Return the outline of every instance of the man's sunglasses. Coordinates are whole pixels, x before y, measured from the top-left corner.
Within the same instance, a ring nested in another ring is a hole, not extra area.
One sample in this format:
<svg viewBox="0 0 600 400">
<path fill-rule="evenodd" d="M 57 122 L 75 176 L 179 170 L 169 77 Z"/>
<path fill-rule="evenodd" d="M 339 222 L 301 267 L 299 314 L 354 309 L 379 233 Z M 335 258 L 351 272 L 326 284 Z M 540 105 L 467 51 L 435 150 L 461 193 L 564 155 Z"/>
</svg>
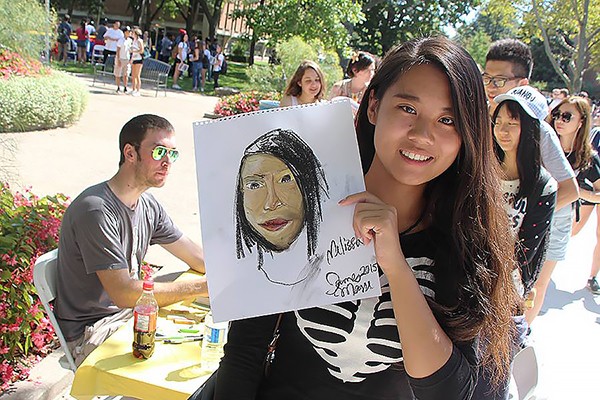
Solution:
<svg viewBox="0 0 600 400">
<path fill-rule="evenodd" d="M 161 145 L 157 145 L 152 151 L 152 158 L 157 161 L 160 161 L 166 154 L 170 163 L 174 163 L 178 159 L 179 155 L 179 151 L 173 148 L 169 148 Z"/>
<path fill-rule="evenodd" d="M 552 113 L 552 119 L 555 120 L 561 119 L 564 123 L 569 123 L 571 120 L 573 116 L 574 115 L 570 112 L 562 112 L 562 113 L 559 111 Z"/>
</svg>

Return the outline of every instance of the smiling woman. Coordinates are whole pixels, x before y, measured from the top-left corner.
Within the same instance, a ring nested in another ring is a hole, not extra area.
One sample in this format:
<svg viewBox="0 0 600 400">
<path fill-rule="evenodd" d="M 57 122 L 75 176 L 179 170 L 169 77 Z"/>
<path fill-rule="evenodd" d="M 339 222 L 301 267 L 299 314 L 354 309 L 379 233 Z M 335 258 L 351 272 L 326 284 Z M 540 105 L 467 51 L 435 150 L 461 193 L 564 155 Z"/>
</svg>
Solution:
<svg viewBox="0 0 600 400">
<path fill-rule="evenodd" d="M 307 237 L 307 258 L 309 262 L 315 252 L 321 219 L 321 203 L 323 196 L 328 197 L 328 185 L 321 164 L 310 147 L 297 135 L 292 130 L 275 129 L 261 136 L 246 148 L 240 164 L 236 188 L 236 252 L 238 260 L 245 257 L 244 246 L 249 252 L 255 245 L 258 251 L 258 269 L 263 271 L 269 280 L 275 283 L 290 284 L 290 282 L 274 281 L 263 268 L 263 252 L 281 252 L 287 250 L 296 240 L 305 226 Z M 302 281 L 305 277 L 299 277 L 291 283 Z"/>
</svg>

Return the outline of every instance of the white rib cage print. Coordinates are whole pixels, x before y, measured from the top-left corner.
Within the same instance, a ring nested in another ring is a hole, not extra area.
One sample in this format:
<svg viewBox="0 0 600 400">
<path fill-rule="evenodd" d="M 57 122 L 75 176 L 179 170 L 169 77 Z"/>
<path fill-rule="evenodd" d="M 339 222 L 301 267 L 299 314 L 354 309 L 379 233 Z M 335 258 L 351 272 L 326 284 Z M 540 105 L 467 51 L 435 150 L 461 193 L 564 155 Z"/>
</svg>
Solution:
<svg viewBox="0 0 600 400">
<path fill-rule="evenodd" d="M 389 282 L 383 273 L 380 277 L 382 297 L 362 300 L 295 312 L 298 326 L 303 335 L 309 340 L 320 357 L 325 361 L 332 376 L 344 382 L 361 382 L 369 375 L 387 369 L 391 365 L 402 360 L 401 344 L 400 344 L 389 292 Z M 434 278 L 432 271 L 434 263 L 430 258 L 406 258 L 417 279 L 424 294 L 434 298 L 433 286 Z M 323 324 L 323 319 L 332 325 Z"/>
</svg>

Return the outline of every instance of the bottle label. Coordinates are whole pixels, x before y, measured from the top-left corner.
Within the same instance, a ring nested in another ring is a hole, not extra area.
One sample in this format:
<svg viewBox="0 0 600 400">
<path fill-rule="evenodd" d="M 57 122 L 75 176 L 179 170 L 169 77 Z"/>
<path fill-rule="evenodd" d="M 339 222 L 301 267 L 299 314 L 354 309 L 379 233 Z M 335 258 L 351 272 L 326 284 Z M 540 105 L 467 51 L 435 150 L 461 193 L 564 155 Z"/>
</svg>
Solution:
<svg viewBox="0 0 600 400">
<path fill-rule="evenodd" d="M 223 343 L 225 338 L 225 329 L 221 329 L 212 327 L 208 327 L 208 329 L 206 329 L 205 335 L 203 340 L 206 340 L 208 343 L 215 344 Z"/>
<path fill-rule="evenodd" d="M 156 330 L 157 313 L 148 314 L 141 314 L 137 312 L 134 312 L 134 330 L 141 332 L 152 332 Z"/>
</svg>

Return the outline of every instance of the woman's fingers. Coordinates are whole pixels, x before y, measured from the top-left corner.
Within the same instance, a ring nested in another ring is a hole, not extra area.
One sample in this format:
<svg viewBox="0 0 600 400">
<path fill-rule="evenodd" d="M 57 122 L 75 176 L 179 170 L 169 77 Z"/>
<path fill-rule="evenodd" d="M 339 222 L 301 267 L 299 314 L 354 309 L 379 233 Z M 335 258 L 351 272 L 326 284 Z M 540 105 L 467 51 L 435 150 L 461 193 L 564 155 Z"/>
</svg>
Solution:
<svg viewBox="0 0 600 400">
<path fill-rule="evenodd" d="M 338 202 L 339 205 L 345 206 L 360 203 L 367 203 L 386 204 L 376 196 L 366 191 L 356 193 L 348 196 Z"/>
</svg>

